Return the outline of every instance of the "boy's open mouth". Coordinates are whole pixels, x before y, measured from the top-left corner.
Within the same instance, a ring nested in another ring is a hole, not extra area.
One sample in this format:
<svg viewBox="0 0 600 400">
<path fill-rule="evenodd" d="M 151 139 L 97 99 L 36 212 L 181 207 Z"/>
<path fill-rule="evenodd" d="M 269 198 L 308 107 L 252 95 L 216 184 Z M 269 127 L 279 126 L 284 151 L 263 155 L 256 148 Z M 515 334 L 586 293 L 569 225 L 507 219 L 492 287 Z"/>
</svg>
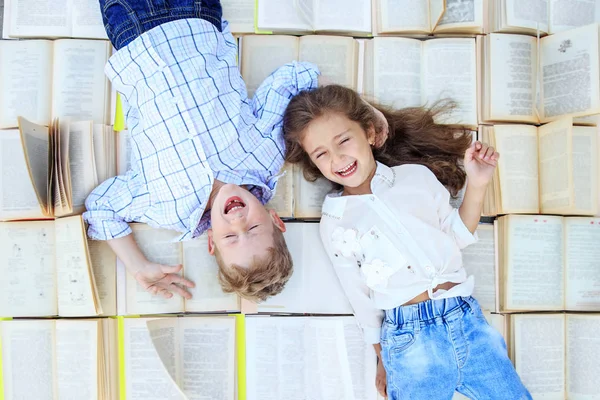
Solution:
<svg viewBox="0 0 600 400">
<path fill-rule="evenodd" d="M 357 169 L 357 161 L 354 161 L 354 162 L 348 165 L 340 170 L 336 171 L 336 174 L 340 176 L 345 178 L 351 176 Z"/>
<path fill-rule="evenodd" d="M 245 204 L 239 197 L 235 196 L 228 199 L 225 203 L 224 213 L 227 214 L 231 212 L 231 211 L 235 211 L 239 209 L 243 209 L 246 205 Z"/>
</svg>

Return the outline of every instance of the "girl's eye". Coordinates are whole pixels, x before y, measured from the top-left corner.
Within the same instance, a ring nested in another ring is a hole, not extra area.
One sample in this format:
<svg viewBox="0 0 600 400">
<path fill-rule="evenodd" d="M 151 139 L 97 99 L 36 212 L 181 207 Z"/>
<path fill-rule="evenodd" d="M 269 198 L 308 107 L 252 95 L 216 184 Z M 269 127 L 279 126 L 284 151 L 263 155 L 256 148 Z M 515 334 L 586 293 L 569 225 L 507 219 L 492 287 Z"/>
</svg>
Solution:
<svg viewBox="0 0 600 400">
<path fill-rule="evenodd" d="M 350 140 L 349 138 L 344 138 L 340 143 L 340 145 Z"/>
<path fill-rule="evenodd" d="M 323 152 L 321 153 L 320 153 L 314 158 L 319 159 L 322 155 L 326 154 Z"/>
</svg>

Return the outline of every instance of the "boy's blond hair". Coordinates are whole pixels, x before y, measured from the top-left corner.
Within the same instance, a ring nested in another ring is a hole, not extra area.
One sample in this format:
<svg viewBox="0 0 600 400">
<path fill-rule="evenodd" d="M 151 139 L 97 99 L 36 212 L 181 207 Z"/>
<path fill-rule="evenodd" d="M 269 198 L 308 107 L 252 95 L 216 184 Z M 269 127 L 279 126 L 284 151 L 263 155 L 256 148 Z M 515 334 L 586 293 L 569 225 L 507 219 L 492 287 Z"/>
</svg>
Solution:
<svg viewBox="0 0 600 400">
<path fill-rule="evenodd" d="M 291 276 L 293 271 L 293 262 L 282 232 L 278 229 L 273 229 L 273 247 L 268 248 L 265 257 L 255 257 L 247 269 L 234 264 L 229 266 L 224 263 L 218 250 L 215 246 L 215 258 L 219 267 L 218 278 L 223 291 L 227 293 L 236 293 L 241 297 L 255 302 L 264 301 L 269 297 L 280 293 Z"/>
</svg>

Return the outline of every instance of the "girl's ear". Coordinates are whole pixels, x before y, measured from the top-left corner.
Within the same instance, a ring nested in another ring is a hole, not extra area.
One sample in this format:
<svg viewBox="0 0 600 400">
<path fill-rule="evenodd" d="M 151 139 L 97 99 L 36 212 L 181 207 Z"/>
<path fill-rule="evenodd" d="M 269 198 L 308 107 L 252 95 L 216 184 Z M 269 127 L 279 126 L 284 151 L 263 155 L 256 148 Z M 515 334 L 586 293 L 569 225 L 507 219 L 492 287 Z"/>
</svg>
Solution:
<svg viewBox="0 0 600 400">
<path fill-rule="evenodd" d="M 370 142 L 374 148 L 380 148 L 384 145 L 388 138 L 389 134 L 389 125 L 387 120 L 383 113 L 376 108 L 372 107 L 375 113 L 376 119 L 372 125 L 371 124 L 373 131 L 372 138 L 368 132 L 368 137 Z"/>
</svg>

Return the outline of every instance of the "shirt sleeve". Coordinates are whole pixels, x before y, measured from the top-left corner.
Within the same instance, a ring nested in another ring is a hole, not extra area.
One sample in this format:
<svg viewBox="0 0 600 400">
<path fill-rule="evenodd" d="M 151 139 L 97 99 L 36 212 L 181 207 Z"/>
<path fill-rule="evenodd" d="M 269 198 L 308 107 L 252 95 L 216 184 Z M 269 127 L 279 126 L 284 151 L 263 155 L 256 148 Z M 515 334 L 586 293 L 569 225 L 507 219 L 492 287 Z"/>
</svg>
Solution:
<svg viewBox="0 0 600 400">
<path fill-rule="evenodd" d="M 453 237 L 458 247 L 462 249 L 478 241 L 477 234 L 471 233 L 462 220 L 458 209 L 454 208 L 450 203 L 450 193 L 427 167 L 422 167 L 426 170 L 427 180 L 432 190 L 437 207 L 441 230 L 447 234 Z"/>
<path fill-rule="evenodd" d="M 362 278 L 359 270 L 356 264 L 351 262 L 340 255 L 336 257 L 331 245 L 331 233 L 333 229 L 326 221 L 322 220 L 321 225 L 321 237 L 322 241 L 343 289 L 353 309 L 356 318 L 363 332 L 364 340 L 367 344 L 376 344 L 380 342 L 381 328 L 384 316 L 384 311 L 377 308 L 370 296 L 370 290 Z"/>
<path fill-rule="evenodd" d="M 118 176 L 108 179 L 93 190 L 88 197 L 85 204 L 87 210 L 83 215 L 84 220 L 89 224 L 88 235 L 92 240 L 109 240 L 127 236 L 132 232 L 128 223 L 136 220 L 135 215 L 142 215 L 144 206 L 149 199 L 149 193 L 141 183 L 134 171 L 130 170 L 126 175 Z"/>
</svg>

